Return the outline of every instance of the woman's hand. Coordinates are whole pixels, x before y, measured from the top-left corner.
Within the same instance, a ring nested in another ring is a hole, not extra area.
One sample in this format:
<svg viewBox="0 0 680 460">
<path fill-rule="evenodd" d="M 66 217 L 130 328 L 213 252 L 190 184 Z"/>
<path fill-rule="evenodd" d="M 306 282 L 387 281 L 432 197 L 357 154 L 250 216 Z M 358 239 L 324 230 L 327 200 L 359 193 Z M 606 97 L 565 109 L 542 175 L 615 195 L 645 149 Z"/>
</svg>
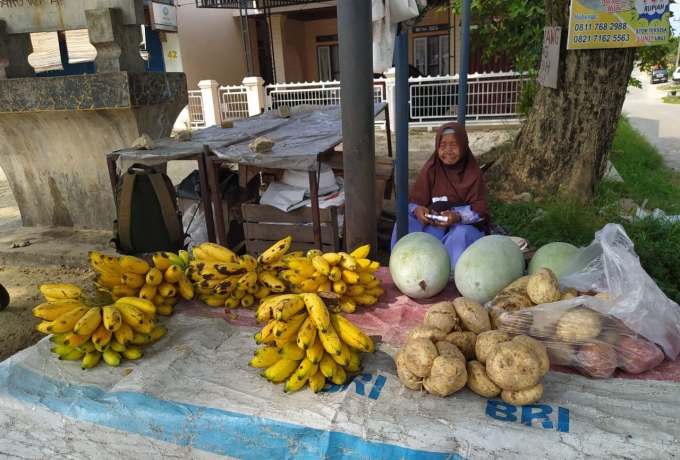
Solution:
<svg viewBox="0 0 680 460">
<path fill-rule="evenodd" d="M 439 214 L 449 219 L 445 222 L 436 222 L 437 226 L 445 227 L 449 227 L 458 223 L 462 221 L 461 215 L 448 210 L 444 211 Z"/>
<path fill-rule="evenodd" d="M 428 208 L 423 206 L 419 206 L 413 210 L 413 212 L 415 216 L 421 224 L 426 225 L 430 224 L 431 223 L 425 216 L 428 212 Z"/>
</svg>

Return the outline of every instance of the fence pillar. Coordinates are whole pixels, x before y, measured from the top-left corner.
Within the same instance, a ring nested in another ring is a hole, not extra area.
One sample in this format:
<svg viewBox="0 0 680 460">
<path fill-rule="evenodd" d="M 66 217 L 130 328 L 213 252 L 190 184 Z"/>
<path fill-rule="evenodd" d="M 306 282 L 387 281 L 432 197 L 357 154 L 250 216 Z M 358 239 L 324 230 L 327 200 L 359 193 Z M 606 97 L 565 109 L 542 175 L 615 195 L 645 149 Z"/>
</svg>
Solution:
<svg viewBox="0 0 680 460">
<path fill-rule="evenodd" d="M 221 123 L 221 117 L 217 82 L 213 80 L 202 80 L 197 84 L 201 91 L 205 124 L 205 127 L 209 127 Z"/>
<path fill-rule="evenodd" d="M 396 133 L 395 100 L 396 76 L 396 69 L 393 67 L 384 72 L 386 80 L 386 100 L 388 104 L 389 115 L 390 121 L 390 129 L 392 133 Z"/>
<path fill-rule="evenodd" d="M 265 107 L 265 102 L 264 79 L 258 76 L 253 77 L 246 77 L 242 82 L 243 86 L 245 86 L 247 90 L 247 95 L 249 116 L 255 116 L 260 114 Z"/>
</svg>

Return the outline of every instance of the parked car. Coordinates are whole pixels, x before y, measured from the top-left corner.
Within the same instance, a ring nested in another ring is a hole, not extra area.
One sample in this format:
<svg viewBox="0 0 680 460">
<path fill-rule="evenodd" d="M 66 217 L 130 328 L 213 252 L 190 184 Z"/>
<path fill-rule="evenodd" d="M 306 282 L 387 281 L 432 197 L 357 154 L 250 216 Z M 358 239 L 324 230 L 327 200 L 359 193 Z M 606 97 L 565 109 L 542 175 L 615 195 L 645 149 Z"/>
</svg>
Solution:
<svg viewBox="0 0 680 460">
<path fill-rule="evenodd" d="M 672 78 L 673 82 L 678 83 L 680 83 L 680 66 L 676 68 L 672 76 Z"/>
<path fill-rule="evenodd" d="M 653 84 L 657 82 L 667 82 L 668 80 L 668 70 L 666 69 L 656 69 L 658 70 L 653 70 L 651 76 L 651 83 Z"/>
</svg>

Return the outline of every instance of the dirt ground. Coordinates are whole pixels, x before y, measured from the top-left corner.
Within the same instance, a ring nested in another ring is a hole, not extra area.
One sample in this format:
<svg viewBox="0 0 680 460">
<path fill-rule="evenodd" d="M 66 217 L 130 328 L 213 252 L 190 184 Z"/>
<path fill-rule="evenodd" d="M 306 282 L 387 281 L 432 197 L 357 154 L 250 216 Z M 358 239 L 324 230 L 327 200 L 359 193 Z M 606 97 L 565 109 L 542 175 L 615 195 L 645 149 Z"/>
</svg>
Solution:
<svg viewBox="0 0 680 460">
<path fill-rule="evenodd" d="M 45 336 L 34 329 L 39 320 L 32 316 L 31 309 L 45 300 L 38 289 L 41 283 L 56 282 L 72 283 L 80 286 L 90 295 L 94 294 L 93 282 L 95 274 L 93 269 L 57 269 L 8 266 L 0 266 L 0 282 L 9 292 L 11 299 L 10 305 L 4 310 L 0 311 L 0 362 L 21 350 L 34 344 Z M 411 131 L 409 135 L 409 173 L 411 185 L 415 180 L 416 176 L 433 151 L 435 132 Z M 4 173 L 0 170 L 0 230 L 21 226 L 19 211 Z M 475 155 L 482 154 L 495 145 L 512 138 L 514 132 L 501 129 L 497 130 L 474 131 L 469 134 L 471 149 Z M 177 184 L 196 167 L 192 162 L 169 162 L 167 172 L 173 183 Z M 384 131 L 376 130 L 376 155 L 387 155 L 387 143 Z M 389 252 L 382 249 L 379 253 L 379 260 L 384 264 L 389 260 Z M 385 210 L 394 211 L 394 201 L 386 201 L 383 206 Z"/>
</svg>

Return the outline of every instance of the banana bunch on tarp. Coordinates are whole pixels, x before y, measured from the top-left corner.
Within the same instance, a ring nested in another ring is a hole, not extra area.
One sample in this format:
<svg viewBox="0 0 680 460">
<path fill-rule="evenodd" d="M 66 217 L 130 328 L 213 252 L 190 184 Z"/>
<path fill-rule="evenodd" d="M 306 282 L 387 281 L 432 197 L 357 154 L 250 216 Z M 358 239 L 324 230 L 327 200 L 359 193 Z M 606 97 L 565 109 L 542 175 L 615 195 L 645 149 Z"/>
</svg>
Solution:
<svg viewBox="0 0 680 460">
<path fill-rule="evenodd" d="M 256 343 L 266 345 L 256 351 L 248 366 L 266 369 L 260 374 L 274 384 L 286 382 L 284 392 L 296 391 L 308 384 L 314 392 L 319 392 L 324 386 L 327 380 L 338 385 L 345 383 L 348 373 L 361 371 L 360 353 L 376 351 L 373 342 L 363 331 L 338 313 L 331 311 L 321 296 L 316 293 L 285 294 L 272 297 L 262 302 L 256 313 L 257 322 L 266 322 L 262 330 L 255 335 Z"/>
<path fill-rule="evenodd" d="M 81 288 L 72 284 L 52 283 L 38 286 L 47 301 L 32 309 L 33 315 L 44 320 L 35 327 L 40 332 L 51 335 L 50 340 L 55 344 L 50 350 L 59 355 L 60 360 L 69 361 L 82 360 L 82 369 L 90 369 L 102 361 L 111 366 L 118 366 L 123 359 L 134 360 L 142 357 L 143 352 L 139 345 L 154 343 L 166 334 L 167 329 L 156 325 L 156 306 L 149 300 L 138 297 L 121 297 L 108 305 L 96 305 L 84 295 Z"/>
<path fill-rule="evenodd" d="M 140 258 L 132 256 L 123 256 L 119 257 L 92 252 L 89 253 L 89 263 L 99 273 L 94 283 L 98 290 L 110 293 L 114 301 L 126 297 L 138 297 L 149 301 L 156 307 L 158 315 L 167 316 L 173 314 L 173 306 L 178 302 L 177 293 L 183 298 L 189 300 L 194 297 L 194 286 L 187 276 L 189 272 L 190 254 L 186 251 L 180 250 L 178 254 L 167 252 L 155 252 L 152 257 L 152 265 Z"/>
</svg>

